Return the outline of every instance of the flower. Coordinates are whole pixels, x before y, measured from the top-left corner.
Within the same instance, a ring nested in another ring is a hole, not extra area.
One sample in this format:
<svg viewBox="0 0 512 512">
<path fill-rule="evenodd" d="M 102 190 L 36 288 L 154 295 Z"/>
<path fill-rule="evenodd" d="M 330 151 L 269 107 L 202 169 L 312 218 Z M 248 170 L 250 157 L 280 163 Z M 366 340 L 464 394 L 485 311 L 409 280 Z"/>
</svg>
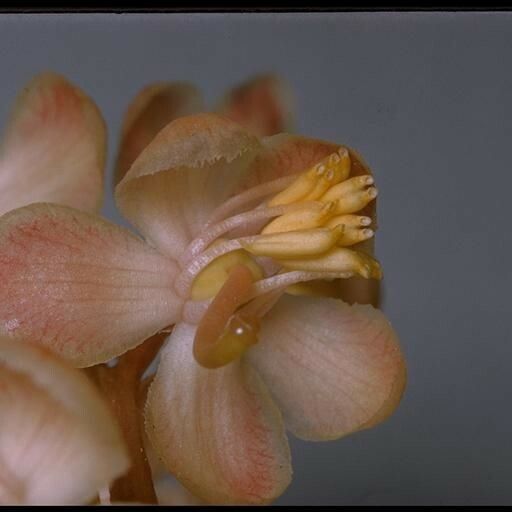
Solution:
<svg viewBox="0 0 512 512">
<path fill-rule="evenodd" d="M 104 121 L 95 103 L 78 88 L 61 76 L 51 72 L 45 72 L 34 77 L 25 87 L 18 97 L 0 144 L 0 214 L 21 206 L 40 201 L 59 203 L 92 212 L 99 212 L 103 197 L 103 178 L 106 153 L 106 130 Z"/>
<path fill-rule="evenodd" d="M 146 411 L 147 434 L 169 470 L 192 492 L 205 501 L 223 503 L 266 503 L 282 493 L 291 480 L 290 457 L 285 428 L 301 438 L 316 440 L 335 439 L 383 421 L 397 406 L 405 384 L 405 365 L 395 333 L 383 314 L 369 305 L 349 305 L 339 299 L 324 297 L 322 287 L 290 290 L 290 285 L 328 279 L 329 294 L 334 294 L 340 277 L 380 278 L 380 266 L 371 256 L 369 213 L 377 192 L 367 167 L 353 149 L 289 134 L 260 139 L 236 123 L 212 113 L 178 118 L 163 129 L 140 154 L 116 189 L 117 204 L 146 240 L 95 216 L 64 206 L 37 204 L 11 211 L 0 219 L 0 333 L 15 340 L 34 337 L 78 366 L 93 365 L 123 353 L 170 325 L 177 324 L 162 353 L 158 371 L 149 393 Z"/>
<path fill-rule="evenodd" d="M 0 338 L 0 471 L 0 504 L 66 504 L 87 503 L 94 499 L 98 492 L 128 469 L 128 460 L 120 431 L 117 427 L 110 411 L 88 379 L 79 371 L 70 367 L 47 350 L 30 343 L 15 343 L 10 340 Z"/>
<path fill-rule="evenodd" d="M 140 91 L 131 102 L 125 114 L 121 129 L 121 140 L 114 172 L 114 183 L 119 183 L 139 154 L 151 141 L 159 131 L 176 118 L 205 111 L 206 107 L 199 90 L 189 82 L 158 82 L 149 84 Z M 229 90 L 214 109 L 215 112 L 222 114 L 247 128 L 260 137 L 292 130 L 293 122 L 293 104 L 291 92 L 287 83 L 277 75 L 269 73 L 255 76 Z"/>
</svg>

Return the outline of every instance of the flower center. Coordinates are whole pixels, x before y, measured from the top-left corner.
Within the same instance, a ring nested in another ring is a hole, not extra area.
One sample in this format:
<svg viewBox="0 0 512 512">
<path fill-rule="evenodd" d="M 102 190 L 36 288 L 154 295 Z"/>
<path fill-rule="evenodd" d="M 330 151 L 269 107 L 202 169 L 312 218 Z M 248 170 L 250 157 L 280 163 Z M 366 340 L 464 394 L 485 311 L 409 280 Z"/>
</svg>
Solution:
<svg viewBox="0 0 512 512">
<path fill-rule="evenodd" d="M 186 321 L 198 324 L 194 346 L 194 355 L 201 365 L 210 368 L 222 366 L 241 356 L 257 339 L 259 320 L 291 285 L 319 279 L 331 280 L 359 275 L 365 278 L 381 279 L 380 264 L 366 253 L 347 248 L 374 236 L 374 231 L 370 227 L 372 218 L 356 214 L 378 196 L 371 175 L 350 177 L 351 161 L 348 150 L 342 147 L 299 175 L 283 178 L 254 187 L 232 198 L 215 211 L 203 231 L 189 244 L 180 261 L 182 270 L 175 282 L 176 289 L 183 297 L 191 299 L 186 302 L 184 314 Z"/>
</svg>

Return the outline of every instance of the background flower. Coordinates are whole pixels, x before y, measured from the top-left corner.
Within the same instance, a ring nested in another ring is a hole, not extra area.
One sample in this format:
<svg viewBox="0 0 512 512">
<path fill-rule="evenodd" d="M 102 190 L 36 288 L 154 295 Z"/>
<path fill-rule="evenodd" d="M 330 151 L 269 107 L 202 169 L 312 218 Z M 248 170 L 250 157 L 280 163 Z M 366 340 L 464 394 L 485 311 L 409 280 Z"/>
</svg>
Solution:
<svg viewBox="0 0 512 512">
<path fill-rule="evenodd" d="M 59 203 L 94 212 L 101 208 L 103 197 L 103 180 L 106 152 L 106 128 L 102 117 L 94 102 L 79 89 L 63 77 L 50 71 L 35 76 L 25 87 L 18 97 L 0 144 L 0 214 L 27 204 L 43 201 Z"/>
<path fill-rule="evenodd" d="M 127 470 L 129 462 L 120 432 L 110 411 L 100 397 L 99 393 L 82 373 L 70 367 L 48 351 L 31 343 L 16 343 L 4 338 L 0 338 L 0 471 L 0 503 L 5 505 L 30 504 L 86 504 L 95 498 L 99 491 Z"/>
</svg>

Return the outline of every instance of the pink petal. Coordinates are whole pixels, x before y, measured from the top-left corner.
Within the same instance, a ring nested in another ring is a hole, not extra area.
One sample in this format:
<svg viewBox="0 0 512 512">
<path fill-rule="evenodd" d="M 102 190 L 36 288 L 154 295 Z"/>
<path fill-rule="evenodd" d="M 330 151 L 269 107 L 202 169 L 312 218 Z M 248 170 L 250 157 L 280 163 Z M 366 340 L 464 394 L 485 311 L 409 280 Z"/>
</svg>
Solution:
<svg viewBox="0 0 512 512">
<path fill-rule="evenodd" d="M 43 73 L 34 78 L 19 96 L 0 147 L 0 213 L 34 202 L 46 201 L 59 203 L 90 211 L 97 211 L 101 206 L 103 191 L 103 175 L 106 153 L 106 128 L 102 117 L 94 102 L 79 89 L 60 76 L 52 73 Z"/>
<path fill-rule="evenodd" d="M 182 252 L 184 247 L 205 223 L 210 213 L 230 195 L 241 180 L 245 177 L 249 163 L 260 146 L 257 138 L 251 135 L 238 125 L 225 118 L 212 114 L 200 114 L 194 116 L 182 117 L 168 124 L 151 142 L 139 156 L 123 179 L 116 188 L 116 201 L 121 211 L 140 231 L 150 241 L 166 254 L 177 259 Z"/>
<path fill-rule="evenodd" d="M 239 360 L 220 369 L 208 370 L 197 365 L 192 353 L 195 328 L 183 323 L 177 325 L 164 350 L 156 378 L 150 389 L 146 409 L 146 429 L 151 442 L 167 467 L 191 493 L 210 503 L 266 503 L 280 495 L 290 482 L 291 474 L 289 450 L 279 412 L 256 374 Z"/>
<path fill-rule="evenodd" d="M 284 416 L 286 426 L 298 437 L 311 440 L 324 440 L 335 439 L 355 431 L 373 426 L 388 417 L 397 406 L 405 385 L 405 363 L 399 347 L 396 334 L 384 315 L 370 306 L 350 306 L 337 299 L 294 297 L 287 296 L 281 299 L 264 320 L 258 344 L 248 352 L 249 361 L 254 365 L 271 391 Z"/>
<path fill-rule="evenodd" d="M 293 108 L 290 88 L 279 76 L 271 74 L 257 76 L 235 87 L 227 93 L 218 111 L 238 123 L 250 130 L 258 136 L 267 136 L 292 130 L 293 120 Z"/>
<path fill-rule="evenodd" d="M 183 82 L 161 83 L 151 84 L 142 89 L 130 104 L 124 118 L 120 144 L 115 173 L 115 180 L 116 184 L 122 179 L 136 158 L 162 128 L 173 120 L 179 117 L 203 111 L 203 103 L 199 92 L 190 84 Z"/>
<path fill-rule="evenodd" d="M 15 339 L 36 339 L 78 366 L 88 366 L 105 361 L 134 347 L 156 332 L 176 321 L 181 306 L 172 287 L 177 268 L 172 261 L 162 256 L 128 231 L 105 221 L 99 217 L 63 206 L 44 204 L 34 204 L 5 214 L 0 220 L 0 333 Z"/>
<path fill-rule="evenodd" d="M 0 456 L 0 504 L 80 504 L 88 502 L 94 498 L 100 488 L 107 486 L 128 469 L 129 463 L 121 433 L 111 413 L 97 391 L 83 373 L 69 367 L 47 351 L 29 343 L 22 344 L 0 338 Z"/>
</svg>

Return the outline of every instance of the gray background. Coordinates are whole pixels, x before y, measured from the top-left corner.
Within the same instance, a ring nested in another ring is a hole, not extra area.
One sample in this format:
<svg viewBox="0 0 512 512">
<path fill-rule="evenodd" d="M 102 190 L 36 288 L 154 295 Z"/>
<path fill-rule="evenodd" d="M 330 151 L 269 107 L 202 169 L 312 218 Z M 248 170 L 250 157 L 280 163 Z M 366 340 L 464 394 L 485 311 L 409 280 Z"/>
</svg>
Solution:
<svg viewBox="0 0 512 512">
<path fill-rule="evenodd" d="M 512 106 L 512 16 L 508 13 L 442 13 L 164 14 L 0 15 L 1 122 L 18 90 L 37 72 L 48 68 L 67 76 L 95 99 L 109 124 L 109 175 L 124 108 L 142 86 L 156 80 L 191 80 L 203 90 L 206 99 L 212 103 L 229 87 L 260 71 L 277 71 L 289 81 L 296 95 L 297 132 L 346 144 L 360 150 L 373 169 L 380 189 L 378 254 L 385 271 L 386 298 L 384 308 L 399 333 L 408 360 L 409 383 L 401 406 L 391 419 L 374 429 L 331 443 L 305 443 L 292 440 L 295 479 L 278 504 L 503 504 L 512 502 L 512 464 L 510 396 L 511 336 L 510 321 L 511 249 L 509 195 L 511 190 Z M 103 212 L 110 218 L 122 222 L 110 199 Z"/>
</svg>

